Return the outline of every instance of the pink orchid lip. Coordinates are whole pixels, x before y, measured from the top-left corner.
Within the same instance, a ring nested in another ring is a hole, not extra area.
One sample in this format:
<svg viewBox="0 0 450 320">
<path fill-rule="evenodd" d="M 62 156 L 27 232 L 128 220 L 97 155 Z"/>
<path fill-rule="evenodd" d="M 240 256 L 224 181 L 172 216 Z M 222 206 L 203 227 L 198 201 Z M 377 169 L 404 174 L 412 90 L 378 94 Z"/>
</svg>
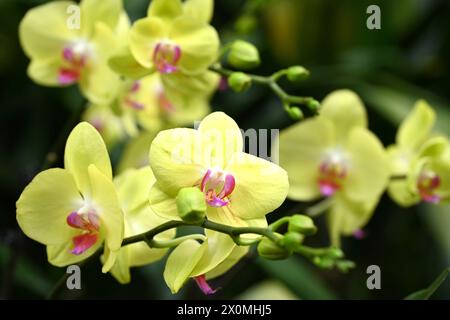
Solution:
<svg viewBox="0 0 450 320">
<path fill-rule="evenodd" d="M 441 201 L 441 197 L 435 193 L 441 184 L 441 180 L 439 176 L 432 172 L 423 172 L 419 177 L 417 184 L 417 187 L 419 191 L 419 194 L 422 200 L 429 203 L 437 204 Z"/>
<path fill-rule="evenodd" d="M 181 48 L 177 45 L 169 43 L 163 42 L 159 42 L 155 47 L 153 54 L 153 61 L 157 70 L 163 74 L 175 73 L 178 69 L 177 64 L 181 57 Z"/>
<path fill-rule="evenodd" d="M 235 187 L 235 179 L 233 175 L 224 173 L 221 171 L 208 169 L 203 178 L 201 182 L 200 187 L 201 191 L 204 192 L 206 201 L 210 206 L 215 207 L 222 207 L 228 205 L 230 201 L 228 196 L 232 193 Z"/>
<path fill-rule="evenodd" d="M 69 85 L 74 83 L 80 80 L 82 71 L 87 65 L 88 58 L 87 54 L 77 54 L 73 46 L 68 46 L 63 49 L 62 54 L 63 59 L 65 63 L 65 65 L 59 68 L 58 75 L 58 83 L 62 85 Z"/>
<path fill-rule="evenodd" d="M 217 289 L 212 289 L 211 287 L 206 280 L 206 278 L 204 274 L 194 278 L 198 286 L 205 295 L 211 295 L 217 292 Z"/>
<path fill-rule="evenodd" d="M 98 239 L 100 224 L 99 218 L 95 212 L 91 211 L 86 214 L 79 214 L 76 210 L 68 215 L 66 220 L 68 225 L 73 228 L 78 229 L 82 231 L 82 233 L 72 238 L 74 249 L 70 252 L 76 255 L 82 254 L 96 243 Z"/>
<path fill-rule="evenodd" d="M 328 197 L 334 195 L 337 191 L 341 189 L 343 180 L 347 177 L 347 171 L 346 167 L 339 162 L 331 160 L 332 161 L 326 161 L 321 164 L 319 168 L 319 175 L 318 182 L 320 191 L 323 196 Z"/>
</svg>

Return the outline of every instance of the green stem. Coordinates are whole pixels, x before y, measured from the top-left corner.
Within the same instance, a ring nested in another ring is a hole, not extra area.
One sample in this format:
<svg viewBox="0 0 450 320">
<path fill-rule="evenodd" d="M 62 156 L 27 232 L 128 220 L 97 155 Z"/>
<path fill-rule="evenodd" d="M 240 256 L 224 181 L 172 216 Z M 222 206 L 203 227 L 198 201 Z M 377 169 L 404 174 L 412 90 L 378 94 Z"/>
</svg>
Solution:
<svg viewBox="0 0 450 320">
<path fill-rule="evenodd" d="M 154 236 L 165 231 L 181 226 L 187 225 L 185 222 L 181 221 L 169 221 L 152 229 L 144 233 L 143 233 L 133 236 L 126 238 L 122 241 L 122 246 L 125 246 L 134 243 L 147 240 L 152 240 Z"/>
<path fill-rule="evenodd" d="M 311 217 L 316 217 L 322 214 L 331 207 L 333 199 L 332 197 L 328 197 L 312 206 L 307 209 L 306 210 L 306 214 Z"/>
<path fill-rule="evenodd" d="M 168 240 L 160 240 L 152 239 L 147 241 L 148 246 L 152 248 L 172 248 L 177 246 L 183 242 L 187 240 L 195 240 L 202 241 L 202 242 L 206 240 L 206 236 L 202 234 L 192 234 Z"/>
<path fill-rule="evenodd" d="M 286 69 L 282 69 L 269 76 L 264 76 L 252 74 L 246 74 L 251 78 L 252 82 L 269 87 L 280 99 L 284 108 L 289 112 L 290 104 L 294 104 L 303 105 L 309 108 L 309 103 L 316 100 L 311 97 L 303 97 L 290 95 L 281 88 L 277 82 L 280 78 L 286 74 Z M 210 70 L 227 77 L 231 75 L 234 71 L 224 68 L 218 63 L 217 63 L 209 67 Z M 310 109 L 310 111 L 307 115 L 311 114 L 313 115 L 317 114 L 317 110 Z"/>
<path fill-rule="evenodd" d="M 289 222 L 290 221 L 290 217 L 284 217 L 282 218 L 277 220 L 271 224 L 269 225 L 269 229 L 275 231 L 281 227 L 283 225 Z"/>
</svg>

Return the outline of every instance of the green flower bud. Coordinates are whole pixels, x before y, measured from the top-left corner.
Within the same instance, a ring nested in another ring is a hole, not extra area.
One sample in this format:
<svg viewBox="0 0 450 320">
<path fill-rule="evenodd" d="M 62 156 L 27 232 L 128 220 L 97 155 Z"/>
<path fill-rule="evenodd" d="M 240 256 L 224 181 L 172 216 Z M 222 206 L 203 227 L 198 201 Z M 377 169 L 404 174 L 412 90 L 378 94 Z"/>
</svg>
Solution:
<svg viewBox="0 0 450 320">
<path fill-rule="evenodd" d="M 304 118 L 304 115 L 300 108 L 299 108 L 295 106 L 288 106 L 286 109 L 286 110 L 291 118 L 294 120 L 300 120 Z"/>
<path fill-rule="evenodd" d="M 325 269 L 330 269 L 335 265 L 335 261 L 332 259 L 325 257 L 321 257 L 317 256 L 313 258 L 313 263 L 319 267 Z"/>
<path fill-rule="evenodd" d="M 296 232 L 288 231 L 283 237 L 280 242 L 282 246 L 290 251 L 295 251 L 298 247 L 302 242 L 304 238 L 301 234 Z"/>
<path fill-rule="evenodd" d="M 258 23 L 257 19 L 254 16 L 246 14 L 247 15 L 242 15 L 236 22 L 234 26 L 237 32 L 241 34 L 247 34 L 253 31 L 256 27 Z"/>
<path fill-rule="evenodd" d="M 260 60 L 259 53 L 256 47 L 252 44 L 248 42 L 240 40 L 236 40 L 238 41 L 234 41 L 230 48 L 228 56 L 228 63 L 232 66 L 236 68 L 244 70 L 254 68 L 260 64 Z"/>
<path fill-rule="evenodd" d="M 290 256 L 291 252 L 285 249 L 274 243 L 274 242 L 267 238 L 263 238 L 259 243 L 257 247 L 258 254 L 262 257 L 266 259 L 273 260 L 278 260 L 285 259 Z M 280 238 L 281 239 L 282 235 L 278 234 Z"/>
<path fill-rule="evenodd" d="M 344 257 L 344 253 L 343 252 L 340 248 L 334 247 L 329 249 L 328 254 L 329 257 L 335 259 L 340 259 Z"/>
<path fill-rule="evenodd" d="M 316 100 L 310 100 L 307 104 L 307 106 L 311 111 L 315 113 L 319 111 L 320 106 L 320 102 Z"/>
<path fill-rule="evenodd" d="M 313 220 L 309 217 L 304 215 L 296 214 L 291 217 L 288 224 L 288 231 L 297 232 L 304 235 L 312 235 L 316 233 L 317 232 L 317 228 L 314 224 Z"/>
<path fill-rule="evenodd" d="M 233 72 L 228 78 L 228 83 L 231 88 L 235 91 L 237 92 L 241 92 L 247 90 L 251 85 L 251 77 L 246 74 L 242 72 Z"/>
<path fill-rule="evenodd" d="M 349 270 L 354 268 L 355 267 L 355 263 L 353 261 L 347 260 L 341 260 L 336 263 L 336 267 L 342 272 L 345 273 L 349 271 Z"/>
<path fill-rule="evenodd" d="M 188 187 L 180 190 L 176 198 L 176 203 L 179 215 L 182 220 L 189 223 L 197 223 L 201 222 L 205 219 L 206 211 L 206 204 L 204 195 L 199 188 L 195 187 Z"/>
<path fill-rule="evenodd" d="M 289 67 L 286 74 L 288 79 L 288 80 L 293 82 L 306 79 L 309 75 L 309 71 L 303 67 L 301 66 L 292 66 L 290 67 Z"/>
</svg>

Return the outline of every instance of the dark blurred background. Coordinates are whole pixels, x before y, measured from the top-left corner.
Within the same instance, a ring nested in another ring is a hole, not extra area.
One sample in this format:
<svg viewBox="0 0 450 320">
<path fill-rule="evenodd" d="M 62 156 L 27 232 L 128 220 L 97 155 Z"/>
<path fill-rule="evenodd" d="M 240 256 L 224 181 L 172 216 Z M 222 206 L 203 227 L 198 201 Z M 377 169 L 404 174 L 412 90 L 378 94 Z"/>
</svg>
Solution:
<svg viewBox="0 0 450 320">
<path fill-rule="evenodd" d="M 344 87 L 353 89 L 362 97 L 369 111 L 370 127 L 382 140 L 386 146 L 394 142 L 396 128 L 418 98 L 427 99 L 438 113 L 438 130 L 450 134 L 450 0 L 387 0 L 383 1 L 347 0 L 230 0 L 216 1 L 213 25 L 220 31 L 223 43 L 242 37 L 256 44 L 261 53 L 262 63 L 255 73 L 268 74 L 293 64 L 301 64 L 310 69 L 311 78 L 300 84 L 283 83 L 289 92 L 301 95 L 311 95 L 320 100 L 330 91 Z M 251 253 L 226 275 L 212 282 L 213 286 L 223 288 L 212 298 L 397 299 L 429 285 L 444 268 L 450 265 L 450 207 L 422 205 L 408 209 L 399 208 L 385 195 L 373 218 L 366 228 L 367 236 L 364 240 L 346 239 L 342 244 L 347 257 L 358 264 L 349 274 L 319 270 L 299 256 L 280 262 L 264 261 Z M 33 83 L 26 75 L 27 60 L 18 42 L 18 24 L 28 9 L 48 1 L 38 0 L 0 0 L 0 298 L 45 298 L 65 270 L 51 266 L 46 259 L 45 247 L 25 237 L 18 228 L 15 217 L 15 203 L 24 187 L 40 169 L 47 153 L 55 142 L 66 121 L 82 101 L 76 88 L 56 89 L 41 87 Z M 204 298 L 192 282 L 176 296 L 171 295 L 164 283 L 162 275 L 164 260 L 154 265 L 133 270 L 131 285 L 120 285 L 109 275 L 101 275 L 99 262 L 91 263 L 82 269 L 82 291 L 60 291 L 60 298 L 143 298 L 147 299 Z M 292 123 L 283 110 L 277 99 L 267 88 L 255 86 L 243 95 L 227 91 L 217 93 L 212 103 L 214 110 L 222 110 L 233 116 L 242 128 L 283 128 Z M 366 286 L 366 267 L 373 264 L 380 265 L 382 289 L 369 291 Z M 381 30 L 370 30 L 366 28 L 367 6 L 375 4 L 381 8 Z M 145 15 L 149 0 L 125 0 L 127 10 L 133 20 Z M 319 234 L 307 241 L 311 245 L 327 245 L 328 241 L 323 218 L 318 218 Z M 273 221 L 285 214 L 297 213 L 304 206 L 288 202 L 268 218 Z M 433 298 L 450 299 L 450 279 L 437 292 Z"/>
</svg>

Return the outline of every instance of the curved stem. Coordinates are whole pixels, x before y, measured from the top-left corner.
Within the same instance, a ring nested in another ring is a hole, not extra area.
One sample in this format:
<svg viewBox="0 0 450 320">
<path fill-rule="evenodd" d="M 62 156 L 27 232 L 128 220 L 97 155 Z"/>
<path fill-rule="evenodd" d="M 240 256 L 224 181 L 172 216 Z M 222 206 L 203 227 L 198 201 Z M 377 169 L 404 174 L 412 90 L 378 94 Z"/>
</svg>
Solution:
<svg viewBox="0 0 450 320">
<path fill-rule="evenodd" d="M 255 83 L 262 85 L 268 86 L 280 99 L 284 108 L 289 112 L 290 106 L 291 103 L 303 105 L 309 109 L 309 112 L 305 116 L 313 116 L 317 114 L 317 110 L 309 107 L 309 103 L 315 101 L 315 99 L 311 97 L 303 97 L 290 95 L 281 88 L 277 82 L 281 77 L 285 75 L 287 71 L 283 69 L 269 76 L 264 76 L 245 73 L 252 79 L 250 80 Z M 218 63 L 217 63 L 209 67 L 210 70 L 227 77 L 231 75 L 234 71 L 224 68 Z"/>
<path fill-rule="evenodd" d="M 311 217 L 316 217 L 324 213 L 331 207 L 333 200 L 333 198 L 331 197 L 327 197 L 329 198 L 326 198 L 313 205 L 307 209 L 306 210 L 306 214 Z"/>
<path fill-rule="evenodd" d="M 150 240 L 147 241 L 148 246 L 152 248 L 172 248 L 177 246 L 183 242 L 183 241 L 190 240 L 195 240 L 202 241 L 202 242 L 206 240 L 206 236 L 202 234 L 192 234 L 168 240 L 158 240 L 154 239 Z"/>
<path fill-rule="evenodd" d="M 289 222 L 290 221 L 290 217 L 284 217 L 282 218 L 277 220 L 271 224 L 269 225 L 269 229 L 275 231 L 281 227 L 283 225 Z"/>
</svg>

